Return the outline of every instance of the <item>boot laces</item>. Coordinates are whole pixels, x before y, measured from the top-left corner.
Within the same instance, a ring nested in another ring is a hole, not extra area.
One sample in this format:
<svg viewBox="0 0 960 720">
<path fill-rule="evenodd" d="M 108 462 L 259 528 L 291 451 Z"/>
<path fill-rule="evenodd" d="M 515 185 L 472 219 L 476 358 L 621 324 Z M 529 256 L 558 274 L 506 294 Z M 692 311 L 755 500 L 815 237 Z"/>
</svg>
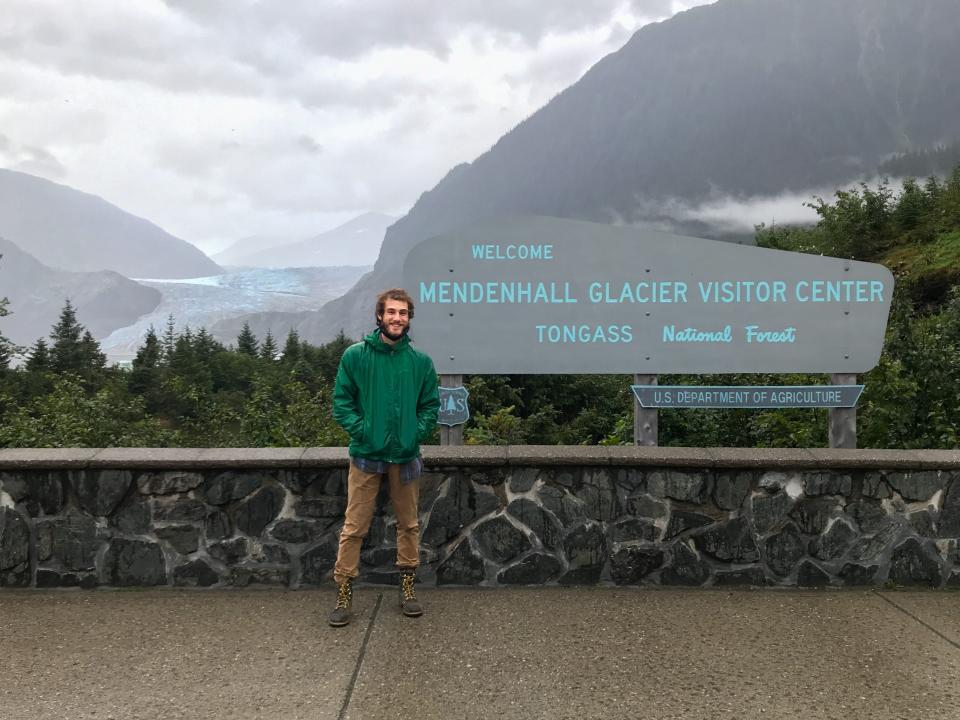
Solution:
<svg viewBox="0 0 960 720">
<path fill-rule="evenodd" d="M 401 591 L 403 595 L 403 599 L 407 601 L 416 599 L 414 587 L 415 577 L 414 573 L 406 573 L 401 575 Z"/>
<path fill-rule="evenodd" d="M 339 584 L 336 608 L 339 609 L 349 609 L 352 598 L 352 584 L 349 580 Z"/>
</svg>

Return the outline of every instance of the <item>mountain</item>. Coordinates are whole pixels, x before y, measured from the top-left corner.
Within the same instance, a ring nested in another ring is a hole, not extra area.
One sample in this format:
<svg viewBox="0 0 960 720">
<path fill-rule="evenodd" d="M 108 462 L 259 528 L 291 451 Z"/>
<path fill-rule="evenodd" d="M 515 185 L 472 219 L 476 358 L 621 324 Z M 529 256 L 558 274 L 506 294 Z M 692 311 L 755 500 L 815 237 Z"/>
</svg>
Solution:
<svg viewBox="0 0 960 720">
<path fill-rule="evenodd" d="M 211 258 L 221 266 L 238 266 L 243 265 L 242 259 L 246 256 L 265 249 L 288 243 L 289 238 L 263 235 L 252 235 L 237 240 L 225 249 L 212 255 Z"/>
<path fill-rule="evenodd" d="M 309 239 L 260 249 L 245 254 L 231 253 L 231 264 L 235 265 L 273 268 L 294 267 L 324 267 L 372 265 L 377 258 L 387 229 L 398 218 L 373 212 L 369 212 L 355 218 L 344 224 Z"/>
<path fill-rule="evenodd" d="M 77 311 L 78 319 L 99 339 L 117 329 L 134 322 L 139 316 L 152 310 L 160 303 L 161 295 L 157 290 L 143 286 L 112 271 L 86 272 L 70 272 L 53 269 L 40 262 L 10 241 L 0 237 L 0 287 L 4 296 L 10 299 L 10 315 L 3 319 L 3 333 L 18 345 L 29 346 L 38 338 L 48 336 L 51 327 L 57 320 L 66 299 L 70 299 Z"/>
<path fill-rule="evenodd" d="M 197 248 L 185 241 L 171 235 L 148 221 L 121 210 L 102 199 L 28 174 L 0 169 L 0 236 L 12 239 L 23 250 L 50 267 L 74 271 L 112 270 L 129 277 L 178 278 L 218 274 L 221 269 Z"/>
<path fill-rule="evenodd" d="M 527 213 L 606 222 L 635 223 L 670 214 L 670 208 L 727 196 L 744 197 L 835 186 L 871 173 L 891 155 L 960 139 L 960 74 L 949 68 L 960 68 L 960 5 L 954 0 L 721 0 L 638 30 L 623 48 L 598 62 L 581 79 L 511 131 L 475 161 L 455 167 L 388 230 L 375 269 L 344 296 L 298 322 L 300 336 L 315 342 L 329 340 L 341 327 L 355 337 L 368 326 L 374 293 L 398 283 L 405 254 L 416 242 L 488 216 Z"/>
</svg>

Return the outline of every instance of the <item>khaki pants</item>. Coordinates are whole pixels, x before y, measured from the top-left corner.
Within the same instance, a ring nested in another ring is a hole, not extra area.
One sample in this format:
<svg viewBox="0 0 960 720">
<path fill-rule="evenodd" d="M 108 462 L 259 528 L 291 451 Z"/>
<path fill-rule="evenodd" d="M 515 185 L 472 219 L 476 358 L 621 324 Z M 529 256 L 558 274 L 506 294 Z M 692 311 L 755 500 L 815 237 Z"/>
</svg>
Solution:
<svg viewBox="0 0 960 720">
<path fill-rule="evenodd" d="M 369 473 L 359 470 L 351 461 L 348 477 L 348 497 L 344 525 L 340 535 L 338 554 L 334 572 L 334 580 L 338 583 L 357 576 L 362 542 L 368 531 L 372 520 L 382 477 L 380 473 Z M 397 559 L 396 564 L 398 568 L 416 568 L 419 564 L 419 539 L 418 508 L 419 479 L 404 484 L 399 477 L 399 466 L 390 464 L 387 472 L 391 502 L 397 519 Z"/>
</svg>

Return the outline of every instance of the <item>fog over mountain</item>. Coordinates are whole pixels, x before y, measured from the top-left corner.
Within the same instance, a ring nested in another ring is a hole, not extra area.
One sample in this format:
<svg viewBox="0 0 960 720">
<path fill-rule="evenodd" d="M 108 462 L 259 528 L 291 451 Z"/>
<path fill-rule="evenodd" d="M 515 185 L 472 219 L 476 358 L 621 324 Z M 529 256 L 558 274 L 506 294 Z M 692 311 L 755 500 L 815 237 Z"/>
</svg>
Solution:
<svg viewBox="0 0 960 720">
<path fill-rule="evenodd" d="M 578 81 L 505 136 L 474 162 L 456 166 L 387 232 L 376 267 L 348 293 L 297 324 L 302 336 L 316 342 L 330 339 L 341 327 L 355 337 L 368 327 L 373 294 L 400 281 L 403 259 L 411 246 L 424 239 L 492 215 L 531 213 L 604 222 L 638 223 L 655 216 L 660 223 L 669 207 L 704 208 L 724 197 L 745 199 L 835 186 L 871 174 L 892 154 L 960 138 L 960 55 L 960 5 L 954 0 L 804 0 L 722 0 L 640 29 L 623 48 L 600 61 Z"/>
<path fill-rule="evenodd" d="M 231 265 L 272 268 L 295 267 L 323 267 L 372 265 L 378 257 L 386 229 L 398 219 L 381 213 L 367 212 L 342 225 L 308 239 L 290 243 L 275 244 L 243 252 L 237 245 L 218 255 L 218 259 L 229 257 Z M 248 239 L 243 247 L 251 245 Z"/>
<path fill-rule="evenodd" d="M 73 271 L 112 270 L 130 277 L 179 278 L 212 275 L 220 272 L 219 266 L 191 244 L 168 233 L 146 220 L 128 213 L 100 198 L 29 174 L 0 169 L 0 235 L 14 242 L 23 250 L 50 267 Z"/>
<path fill-rule="evenodd" d="M 2 333 L 21 346 L 30 346 L 38 337 L 46 337 L 57 320 L 66 299 L 70 299 L 77 311 L 79 319 L 95 337 L 102 337 L 135 321 L 140 315 L 150 312 L 160 304 L 161 292 L 132 281 L 113 271 L 85 272 L 71 272 L 53 269 L 40 262 L 8 240 L 0 237 L 0 293 L 10 299 L 10 314 L 3 319 Z"/>
</svg>

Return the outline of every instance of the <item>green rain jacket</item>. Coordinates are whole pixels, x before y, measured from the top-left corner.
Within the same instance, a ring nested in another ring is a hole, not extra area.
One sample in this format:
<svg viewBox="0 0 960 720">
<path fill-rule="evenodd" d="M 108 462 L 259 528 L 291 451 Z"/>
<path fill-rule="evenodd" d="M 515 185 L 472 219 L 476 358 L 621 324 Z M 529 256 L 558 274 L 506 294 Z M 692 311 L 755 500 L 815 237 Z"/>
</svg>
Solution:
<svg viewBox="0 0 960 720">
<path fill-rule="evenodd" d="M 421 443 L 430 437 L 437 423 L 439 400 L 437 377 L 432 360 L 411 345 L 406 335 L 393 345 L 385 344 L 376 330 L 346 350 L 342 356 L 334 386 L 333 417 L 350 436 L 349 455 L 403 465 L 419 456 Z"/>
</svg>

